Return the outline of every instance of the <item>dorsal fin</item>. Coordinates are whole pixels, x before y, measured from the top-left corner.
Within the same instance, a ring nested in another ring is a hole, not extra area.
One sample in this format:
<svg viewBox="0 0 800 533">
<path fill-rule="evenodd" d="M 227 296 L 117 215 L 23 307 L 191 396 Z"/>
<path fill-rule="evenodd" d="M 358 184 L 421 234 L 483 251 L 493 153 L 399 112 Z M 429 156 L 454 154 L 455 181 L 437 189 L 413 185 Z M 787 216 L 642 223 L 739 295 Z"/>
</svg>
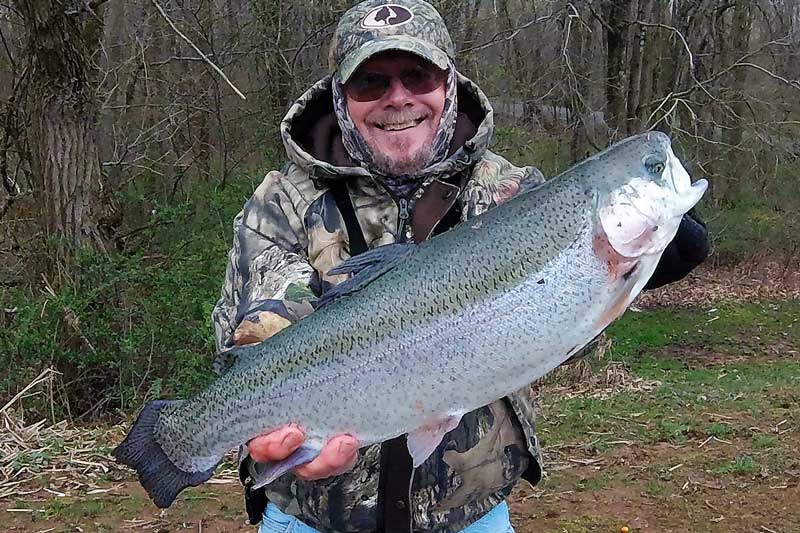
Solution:
<svg viewBox="0 0 800 533">
<path fill-rule="evenodd" d="M 341 283 L 322 295 L 316 304 L 317 309 L 342 296 L 358 291 L 371 282 L 392 269 L 404 259 L 413 253 L 417 246 L 410 243 L 397 243 L 378 247 L 348 259 L 328 271 L 328 275 L 354 274 L 351 278 Z"/>
</svg>

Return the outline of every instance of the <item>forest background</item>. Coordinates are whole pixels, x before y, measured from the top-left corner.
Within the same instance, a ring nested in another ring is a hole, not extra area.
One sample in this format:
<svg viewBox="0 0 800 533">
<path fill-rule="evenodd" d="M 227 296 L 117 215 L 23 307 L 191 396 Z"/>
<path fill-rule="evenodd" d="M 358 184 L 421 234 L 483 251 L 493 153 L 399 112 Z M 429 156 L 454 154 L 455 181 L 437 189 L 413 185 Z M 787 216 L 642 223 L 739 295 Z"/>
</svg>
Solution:
<svg viewBox="0 0 800 533">
<path fill-rule="evenodd" d="M 0 0 L 0 385 L 0 405 L 48 367 L 60 372 L 49 394 L 29 403 L 29 408 L 54 420 L 87 421 L 133 413 L 148 398 L 191 393 L 212 378 L 213 339 L 209 317 L 222 281 L 233 218 L 268 169 L 281 168 L 284 158 L 277 127 L 292 100 L 327 72 L 327 49 L 336 21 L 352 2 L 281 2 L 269 0 L 156 0 L 150 1 Z M 487 92 L 496 110 L 493 149 L 516 163 L 537 165 L 549 177 L 626 135 L 654 129 L 668 132 L 694 177 L 707 177 L 712 185 L 700 209 L 714 240 L 714 265 L 769 259 L 778 261 L 787 272 L 798 269 L 800 231 L 800 2 L 789 0 L 527 0 L 433 1 L 444 17 L 456 43 L 458 68 Z"/>
</svg>

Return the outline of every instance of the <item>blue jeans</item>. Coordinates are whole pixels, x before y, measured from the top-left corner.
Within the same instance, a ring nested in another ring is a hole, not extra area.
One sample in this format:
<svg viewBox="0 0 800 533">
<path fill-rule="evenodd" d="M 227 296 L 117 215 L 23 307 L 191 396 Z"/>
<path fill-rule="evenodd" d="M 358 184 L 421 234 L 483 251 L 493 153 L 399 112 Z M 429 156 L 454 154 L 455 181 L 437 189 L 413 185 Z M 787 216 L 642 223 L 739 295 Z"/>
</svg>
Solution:
<svg viewBox="0 0 800 533">
<path fill-rule="evenodd" d="M 282 512 L 273 504 L 269 503 L 264 513 L 259 529 L 259 533 L 319 533 L 318 531 L 301 522 L 297 518 Z M 508 507 L 506 502 L 502 502 L 476 522 L 464 529 L 461 533 L 515 533 L 510 523 Z"/>
</svg>

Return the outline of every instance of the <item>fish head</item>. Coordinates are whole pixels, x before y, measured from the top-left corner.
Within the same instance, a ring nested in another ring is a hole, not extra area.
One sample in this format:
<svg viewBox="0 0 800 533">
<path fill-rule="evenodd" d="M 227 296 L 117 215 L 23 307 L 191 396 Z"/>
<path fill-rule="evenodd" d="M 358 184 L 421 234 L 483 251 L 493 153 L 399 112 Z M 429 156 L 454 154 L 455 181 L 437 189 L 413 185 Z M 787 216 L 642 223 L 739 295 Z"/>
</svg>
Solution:
<svg viewBox="0 0 800 533">
<path fill-rule="evenodd" d="M 674 237 L 684 214 L 697 204 L 709 185 L 704 178 L 693 183 L 688 173 L 673 151 L 669 137 L 661 132 L 649 132 L 625 139 L 607 149 L 594 157 L 596 170 L 590 172 L 598 190 L 596 210 L 598 225 L 604 239 L 614 252 L 625 258 L 634 259 L 644 256 L 659 256 Z"/>
</svg>

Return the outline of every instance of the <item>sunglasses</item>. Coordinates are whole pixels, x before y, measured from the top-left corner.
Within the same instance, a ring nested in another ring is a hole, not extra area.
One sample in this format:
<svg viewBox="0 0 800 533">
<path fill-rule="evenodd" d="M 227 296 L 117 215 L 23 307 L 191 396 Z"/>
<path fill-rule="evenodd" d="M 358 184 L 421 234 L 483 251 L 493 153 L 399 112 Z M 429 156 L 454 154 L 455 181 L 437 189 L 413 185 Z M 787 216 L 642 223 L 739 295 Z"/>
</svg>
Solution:
<svg viewBox="0 0 800 533">
<path fill-rule="evenodd" d="M 355 73 L 346 84 L 344 88 L 348 97 L 359 102 L 369 102 L 378 100 L 384 96 L 391 86 L 392 80 L 396 77 L 374 72 L 365 71 Z M 442 86 L 447 78 L 447 71 L 441 70 L 432 65 L 428 66 L 417 66 L 403 72 L 397 78 L 408 91 L 416 95 L 421 95 L 430 93 Z"/>
</svg>

